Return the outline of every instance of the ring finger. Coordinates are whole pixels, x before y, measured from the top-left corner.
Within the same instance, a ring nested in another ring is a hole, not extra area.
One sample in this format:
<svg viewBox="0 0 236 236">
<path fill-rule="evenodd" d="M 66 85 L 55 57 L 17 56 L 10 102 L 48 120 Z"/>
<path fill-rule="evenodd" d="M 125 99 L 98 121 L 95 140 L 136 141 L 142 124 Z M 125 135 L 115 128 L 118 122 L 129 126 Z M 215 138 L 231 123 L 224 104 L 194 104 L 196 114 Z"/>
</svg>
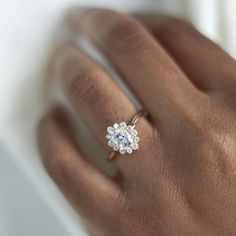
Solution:
<svg viewBox="0 0 236 236">
<path fill-rule="evenodd" d="M 85 122 L 92 131 L 105 150 L 109 151 L 107 146 L 107 142 L 105 138 L 106 128 L 116 122 L 129 121 L 134 115 L 137 112 L 135 107 L 128 98 L 115 83 L 99 65 L 91 59 L 77 47 L 70 44 L 66 44 L 60 48 L 56 54 L 56 57 L 53 68 L 57 76 L 56 77 L 59 81 L 66 95 L 69 99 L 71 103 L 79 113 Z M 137 125 L 141 135 L 142 143 L 144 143 L 146 138 L 144 137 L 150 135 L 152 131 L 151 125 L 145 119 L 141 119 Z M 118 164 L 122 169 L 129 168 L 129 163 L 123 164 L 122 158 L 117 158 Z M 139 149 L 135 158 L 138 158 L 142 156 Z"/>
</svg>

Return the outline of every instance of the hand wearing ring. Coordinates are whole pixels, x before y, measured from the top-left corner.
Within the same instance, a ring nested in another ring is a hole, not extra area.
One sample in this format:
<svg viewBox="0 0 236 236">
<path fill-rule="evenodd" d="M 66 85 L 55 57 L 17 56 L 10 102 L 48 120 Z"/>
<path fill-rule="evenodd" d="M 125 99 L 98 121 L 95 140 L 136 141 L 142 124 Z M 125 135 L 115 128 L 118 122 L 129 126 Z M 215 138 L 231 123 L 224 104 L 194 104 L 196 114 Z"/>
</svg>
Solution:
<svg viewBox="0 0 236 236">
<path fill-rule="evenodd" d="M 70 22 L 74 28 L 96 45 L 118 73 L 126 86 L 149 115 L 148 120 L 143 110 L 138 111 L 132 100 L 103 68 L 98 62 L 90 58 L 79 46 L 69 42 L 63 44 L 55 54 L 52 63 L 55 81 L 59 82 L 68 100 L 92 134 L 102 152 L 101 157 L 95 150 L 93 145 L 71 120 L 71 112 L 59 109 L 54 110 L 44 117 L 39 126 L 39 149 L 46 168 L 75 209 L 97 229 L 94 235 L 111 236 L 218 236 L 235 235 L 236 229 L 236 78 L 236 62 L 220 48 L 199 33 L 188 23 L 168 17 L 155 15 L 133 17 L 105 9 L 90 9 L 88 10 L 76 10 Z M 100 165 L 103 160 L 106 166 L 116 167 L 117 172 L 113 175 L 105 173 L 90 162 L 89 151 Z M 107 165 L 106 158 L 115 161 Z M 81 140 L 76 136 L 82 134 Z"/>
</svg>

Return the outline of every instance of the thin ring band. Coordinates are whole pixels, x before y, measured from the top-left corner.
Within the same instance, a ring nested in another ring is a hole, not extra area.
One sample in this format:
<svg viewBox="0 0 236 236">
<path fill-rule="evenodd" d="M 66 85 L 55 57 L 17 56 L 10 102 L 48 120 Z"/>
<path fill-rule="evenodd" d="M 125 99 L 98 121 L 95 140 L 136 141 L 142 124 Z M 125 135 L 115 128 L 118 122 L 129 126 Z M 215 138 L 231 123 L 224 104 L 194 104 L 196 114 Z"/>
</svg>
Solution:
<svg viewBox="0 0 236 236">
<path fill-rule="evenodd" d="M 143 110 L 138 111 L 128 124 L 132 126 L 135 126 L 140 119 L 143 115 L 147 114 L 146 110 L 142 109 Z M 112 151 L 109 156 L 108 155 L 107 161 L 111 161 L 115 159 L 116 155 L 116 151 Z"/>
<path fill-rule="evenodd" d="M 129 125 L 133 125 L 132 126 L 136 125 L 136 124 L 143 115 L 147 113 L 146 112 L 143 108 L 142 110 L 138 111 L 129 123 Z"/>
</svg>

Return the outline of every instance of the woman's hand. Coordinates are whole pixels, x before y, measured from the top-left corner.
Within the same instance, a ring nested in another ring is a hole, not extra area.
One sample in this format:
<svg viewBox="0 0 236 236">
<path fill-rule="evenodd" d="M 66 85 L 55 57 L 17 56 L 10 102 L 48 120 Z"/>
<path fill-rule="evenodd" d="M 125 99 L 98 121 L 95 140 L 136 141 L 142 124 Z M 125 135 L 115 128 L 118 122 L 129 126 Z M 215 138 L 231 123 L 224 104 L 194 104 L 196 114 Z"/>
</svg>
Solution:
<svg viewBox="0 0 236 236">
<path fill-rule="evenodd" d="M 136 16 L 140 21 L 128 16 L 109 10 L 92 9 L 75 12 L 72 20 L 73 26 L 89 38 L 105 55 L 124 79 L 127 85 L 150 115 L 150 119 L 142 118 L 137 125 L 140 138 L 140 149 L 126 157 L 117 155 L 115 162 L 119 170 L 119 178 L 110 178 L 88 163 L 75 143 L 68 127 L 68 120 L 65 114 L 57 109 L 48 114 L 41 122 L 39 128 L 39 147 L 46 167 L 49 173 L 78 211 L 95 226 L 102 230 L 102 235 L 124 236 L 189 235 L 235 235 L 236 229 L 236 63 L 223 50 L 200 34 L 190 25 L 182 21 L 162 16 Z M 106 127 L 116 122 L 129 120 L 136 112 L 134 105 L 103 69 L 78 48 L 69 44 L 60 49 L 54 64 L 54 69 L 65 92 L 74 107 L 80 114 L 108 155 L 110 150 L 105 139 Z"/>
</svg>

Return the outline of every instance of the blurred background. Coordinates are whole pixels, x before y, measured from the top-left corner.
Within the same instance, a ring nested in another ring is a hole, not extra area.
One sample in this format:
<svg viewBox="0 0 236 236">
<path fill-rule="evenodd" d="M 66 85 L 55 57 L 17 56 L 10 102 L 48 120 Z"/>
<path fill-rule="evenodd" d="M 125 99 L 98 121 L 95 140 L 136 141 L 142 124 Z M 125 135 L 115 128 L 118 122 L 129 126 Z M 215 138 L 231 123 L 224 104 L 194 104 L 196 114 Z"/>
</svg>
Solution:
<svg viewBox="0 0 236 236">
<path fill-rule="evenodd" d="M 75 6 L 95 6 L 112 8 L 123 11 L 154 11 L 179 16 L 192 22 L 201 32 L 217 42 L 234 57 L 236 57 L 236 32 L 235 28 L 236 16 L 236 1 L 231 0 L 109 0 L 30 0 L 0 0 L 0 236 L 50 236 L 54 235 L 61 236 L 80 236 L 87 235 L 80 218 L 76 215 L 44 170 L 41 164 L 36 145 L 36 129 L 38 120 L 52 101 L 45 82 L 45 70 L 51 51 L 63 25 L 62 21 L 68 10 Z"/>
</svg>

